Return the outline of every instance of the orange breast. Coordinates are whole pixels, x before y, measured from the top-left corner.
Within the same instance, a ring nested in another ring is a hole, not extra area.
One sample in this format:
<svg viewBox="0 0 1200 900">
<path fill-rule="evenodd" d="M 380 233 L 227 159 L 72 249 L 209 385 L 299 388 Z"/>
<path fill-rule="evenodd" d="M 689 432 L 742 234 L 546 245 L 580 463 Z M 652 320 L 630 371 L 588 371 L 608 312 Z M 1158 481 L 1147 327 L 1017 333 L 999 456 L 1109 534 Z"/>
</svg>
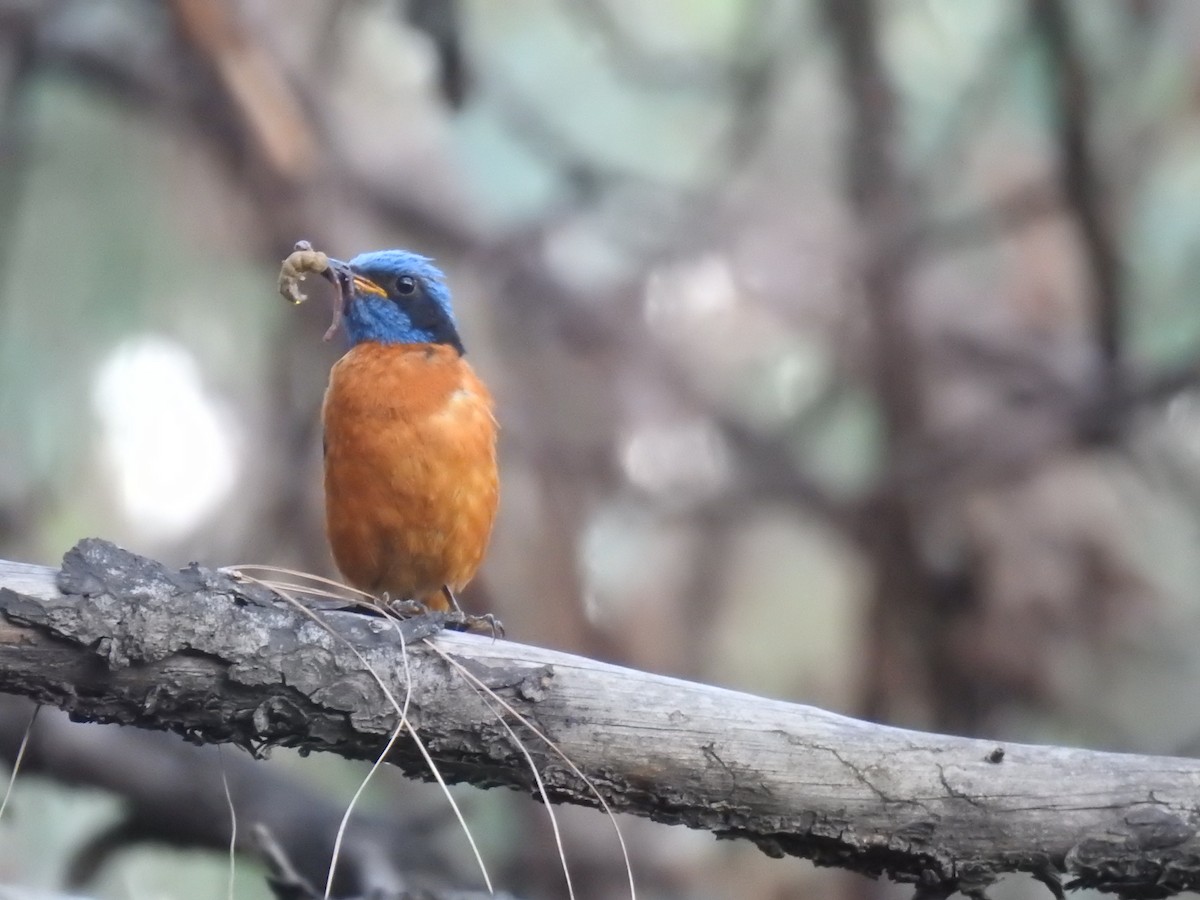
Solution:
<svg viewBox="0 0 1200 900">
<path fill-rule="evenodd" d="M 490 394 L 465 360 L 449 346 L 357 344 L 333 367 L 324 403 L 326 525 L 335 563 L 353 586 L 377 595 L 424 600 L 435 608 L 446 608 L 439 593 L 444 584 L 457 592 L 471 580 L 482 560 L 489 541 L 497 504 L 496 428 Z"/>
</svg>

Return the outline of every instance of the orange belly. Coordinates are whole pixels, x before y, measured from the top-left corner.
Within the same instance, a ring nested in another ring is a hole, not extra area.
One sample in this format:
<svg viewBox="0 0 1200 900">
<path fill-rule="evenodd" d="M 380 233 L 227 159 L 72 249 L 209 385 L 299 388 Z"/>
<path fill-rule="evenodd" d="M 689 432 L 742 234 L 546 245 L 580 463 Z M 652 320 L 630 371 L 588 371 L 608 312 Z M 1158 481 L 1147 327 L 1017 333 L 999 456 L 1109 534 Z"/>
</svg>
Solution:
<svg viewBox="0 0 1200 900">
<path fill-rule="evenodd" d="M 324 403 L 326 526 L 335 562 L 349 584 L 378 596 L 386 592 L 391 599 L 421 599 L 433 608 L 446 609 L 442 587 L 458 592 L 470 581 L 484 558 L 497 507 L 496 427 L 490 394 L 466 361 L 448 346 L 363 343 L 354 347 L 333 367 Z"/>
</svg>

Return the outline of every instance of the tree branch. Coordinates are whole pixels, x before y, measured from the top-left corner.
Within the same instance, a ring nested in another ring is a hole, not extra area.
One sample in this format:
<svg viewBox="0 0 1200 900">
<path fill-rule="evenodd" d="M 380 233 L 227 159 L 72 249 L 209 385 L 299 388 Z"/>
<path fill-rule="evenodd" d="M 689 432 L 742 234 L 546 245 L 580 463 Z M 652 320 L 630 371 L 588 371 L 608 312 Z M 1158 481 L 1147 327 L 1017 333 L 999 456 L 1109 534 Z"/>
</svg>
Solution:
<svg viewBox="0 0 1200 900">
<path fill-rule="evenodd" d="M 297 880 L 324 885 L 345 805 L 284 767 L 265 765 L 245 754 L 218 754 L 216 746 L 195 746 L 161 732 L 70 722 L 66 714 L 43 708 L 33 725 L 19 775 L 41 774 L 66 784 L 100 788 L 122 799 L 123 815 L 76 850 L 66 870 L 64 887 L 78 890 L 89 884 L 117 853 L 141 842 L 226 851 L 233 836 L 224 785 L 228 784 L 240 821 L 256 826 L 238 830 L 236 849 L 262 858 L 268 848 L 291 865 Z M 415 814 L 411 809 L 390 808 L 373 813 L 359 812 L 348 821 L 342 843 L 333 896 L 368 896 L 398 883 L 415 884 L 429 890 L 451 883 L 469 882 L 471 873 L 438 849 L 432 835 L 447 817 Z M 0 760 L 12 766 L 36 707 L 24 698 L 0 695 Z"/>
<path fill-rule="evenodd" d="M 611 808 L 752 841 L 771 856 L 796 855 L 864 873 L 976 894 L 1003 872 L 1030 871 L 1059 896 L 1062 884 L 1105 888 L 1125 897 L 1161 897 L 1200 886 L 1200 844 L 1194 824 L 1200 761 L 985 742 L 878 726 L 814 709 L 602 664 L 588 659 L 474 635 L 434 632 L 439 622 L 430 616 L 405 623 L 412 697 L 409 715 L 447 780 L 533 791 L 533 778 L 490 707 L 456 669 L 421 642 L 423 637 L 473 674 L 552 739 L 593 781 Z M 380 752 L 398 716 L 364 661 L 401 700 L 406 687 L 399 632 L 376 617 L 329 609 L 317 612 L 356 652 L 269 591 L 193 565 L 178 574 L 99 540 L 86 540 L 66 555 L 61 571 L 0 561 L 0 689 L 64 707 L 75 717 L 176 731 L 200 742 L 233 742 L 255 750 L 279 744 L 367 759 Z M 525 727 L 512 723 L 526 741 L 553 801 L 597 805 L 590 789 Z M 389 761 L 416 778 L 428 775 L 413 742 L 400 740 Z"/>
<path fill-rule="evenodd" d="M 1030 18 L 1046 47 L 1056 106 L 1059 152 L 1058 169 L 1067 208 L 1078 229 L 1083 251 L 1093 283 L 1094 332 L 1101 363 L 1100 390 L 1104 405 L 1115 407 L 1122 393 L 1122 363 L 1123 309 L 1121 261 L 1117 243 L 1108 221 L 1104 191 L 1091 135 L 1094 107 L 1086 61 L 1073 28 L 1070 13 L 1061 0 L 1029 0 Z M 1115 431 L 1115 422 L 1106 429 L 1110 439 Z"/>
</svg>

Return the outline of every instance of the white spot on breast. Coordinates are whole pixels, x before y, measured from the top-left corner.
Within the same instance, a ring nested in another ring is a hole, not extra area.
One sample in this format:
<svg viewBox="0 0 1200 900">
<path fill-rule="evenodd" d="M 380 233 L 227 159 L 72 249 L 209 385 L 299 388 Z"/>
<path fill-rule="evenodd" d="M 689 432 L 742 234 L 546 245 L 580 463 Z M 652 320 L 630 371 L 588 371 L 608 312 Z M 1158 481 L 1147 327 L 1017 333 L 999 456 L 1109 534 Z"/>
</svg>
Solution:
<svg viewBox="0 0 1200 900">
<path fill-rule="evenodd" d="M 430 417 L 431 424 L 458 429 L 469 429 L 473 430 L 486 426 L 489 420 L 494 422 L 489 406 L 486 401 L 475 392 L 465 387 L 460 387 L 449 394 L 442 408 L 434 415 Z"/>
</svg>

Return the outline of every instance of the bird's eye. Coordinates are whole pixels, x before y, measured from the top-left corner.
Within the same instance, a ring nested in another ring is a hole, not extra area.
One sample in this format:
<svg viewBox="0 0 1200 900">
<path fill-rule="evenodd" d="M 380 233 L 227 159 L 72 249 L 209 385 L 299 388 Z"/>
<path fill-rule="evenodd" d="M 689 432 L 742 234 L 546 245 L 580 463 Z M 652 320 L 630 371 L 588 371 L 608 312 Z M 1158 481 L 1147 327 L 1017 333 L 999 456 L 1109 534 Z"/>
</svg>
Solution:
<svg viewBox="0 0 1200 900">
<path fill-rule="evenodd" d="M 417 286 L 414 278 L 407 276 L 402 276 L 397 279 L 396 284 L 397 292 L 401 295 L 411 295 L 415 291 Z"/>
</svg>

